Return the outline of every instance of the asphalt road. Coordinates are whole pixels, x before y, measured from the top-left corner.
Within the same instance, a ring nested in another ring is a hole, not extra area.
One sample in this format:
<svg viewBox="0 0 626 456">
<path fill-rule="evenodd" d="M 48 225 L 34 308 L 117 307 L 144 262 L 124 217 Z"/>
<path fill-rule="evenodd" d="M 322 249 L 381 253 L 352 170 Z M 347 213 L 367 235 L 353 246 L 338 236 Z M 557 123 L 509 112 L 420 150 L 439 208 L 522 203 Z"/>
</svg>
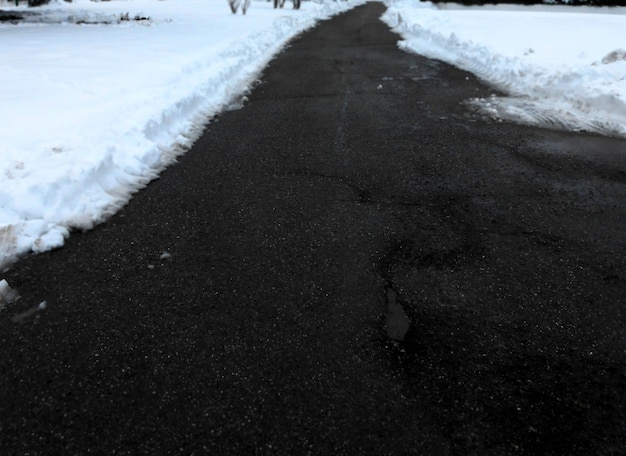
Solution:
<svg viewBox="0 0 626 456">
<path fill-rule="evenodd" d="M 378 19 L 385 9 L 381 3 L 369 3 L 301 35 L 270 64 L 243 109 L 226 112 L 212 121 L 193 148 L 117 215 L 90 232 L 73 234 L 63 249 L 23 259 L 3 276 L 22 298 L 0 312 L 0 455 L 164 454 L 351 455 L 626 455 L 626 141 L 494 122 L 470 110 L 463 101 L 494 92 L 470 75 L 437 61 L 403 53 L 396 48 L 397 38 Z"/>
</svg>

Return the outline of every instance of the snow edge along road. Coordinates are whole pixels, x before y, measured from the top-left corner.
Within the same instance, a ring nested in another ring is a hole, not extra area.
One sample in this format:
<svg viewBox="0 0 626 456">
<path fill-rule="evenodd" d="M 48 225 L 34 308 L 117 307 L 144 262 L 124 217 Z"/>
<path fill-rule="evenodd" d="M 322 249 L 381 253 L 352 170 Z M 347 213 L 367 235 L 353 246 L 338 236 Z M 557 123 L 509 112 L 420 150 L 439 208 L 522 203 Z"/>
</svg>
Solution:
<svg viewBox="0 0 626 456">
<path fill-rule="evenodd" d="M 109 93 L 98 86 L 103 80 L 96 80 L 92 83 L 55 81 L 53 67 L 48 75 L 45 68 L 41 70 L 44 83 L 49 83 L 55 96 L 48 101 L 56 110 L 60 97 L 70 98 L 100 91 L 107 99 L 97 109 L 80 107 L 87 114 L 80 118 L 73 111 L 63 119 L 62 107 L 55 119 L 42 118 L 37 124 L 56 122 L 56 131 L 42 133 L 42 137 L 24 147 L 23 139 L 19 137 L 19 111 L 28 111 L 26 106 L 3 118 L 14 118 L 13 123 L 6 123 L 5 169 L 1 170 L 4 180 L 0 194 L 0 271 L 4 271 L 22 255 L 31 252 L 39 253 L 62 246 L 72 229 L 90 229 L 120 210 L 138 190 L 144 187 L 192 145 L 211 118 L 227 108 L 247 92 L 269 61 L 295 36 L 318 22 L 362 4 L 365 0 L 350 0 L 342 2 L 311 3 L 297 13 L 290 10 L 273 11 L 267 2 L 256 2 L 247 17 L 225 15 L 224 5 L 212 6 L 203 23 L 195 19 L 195 26 L 211 28 L 211 21 L 239 21 L 231 35 L 221 36 L 203 53 L 193 49 L 184 49 L 191 56 L 177 71 L 156 81 L 154 93 L 140 85 Z M 132 42 L 140 37 L 146 42 L 159 36 L 163 42 L 171 35 L 174 44 L 191 13 L 178 5 L 178 10 L 160 14 L 173 14 L 173 20 L 160 19 L 148 9 L 153 3 L 137 1 L 131 5 L 144 8 L 143 15 L 156 17 L 151 24 L 114 24 L 85 27 L 72 23 L 40 24 L 21 28 L 45 37 L 46 33 L 58 36 L 68 31 L 101 39 L 103 33 L 123 43 L 127 34 Z M 75 3 L 61 8 L 82 17 L 101 16 L 100 8 L 128 9 L 128 5 Z M 151 51 L 148 43 L 139 62 L 150 68 L 157 66 L 150 59 L 167 60 L 168 55 Z M 238 34 L 243 20 L 259 20 L 264 19 L 247 34 Z M 84 117 L 93 117 L 95 125 L 83 125 Z M 38 51 L 44 59 L 56 49 Z M 185 3 L 191 11 L 196 3 L 192 0 Z M 59 15 L 58 6 L 53 5 L 49 9 Z M 171 52 L 180 53 L 176 46 L 170 45 Z M 190 28 L 187 35 L 197 32 L 199 28 Z M 86 57 L 79 55 L 77 60 L 89 62 Z M 109 106 L 111 113 L 98 111 Z M 106 53 L 100 59 L 115 58 Z M 97 53 L 88 57 L 98 61 Z M 46 112 L 46 100 L 40 101 Z M 25 116 L 31 116 L 35 106 Z M 158 2 L 155 9 L 166 3 Z"/>
</svg>

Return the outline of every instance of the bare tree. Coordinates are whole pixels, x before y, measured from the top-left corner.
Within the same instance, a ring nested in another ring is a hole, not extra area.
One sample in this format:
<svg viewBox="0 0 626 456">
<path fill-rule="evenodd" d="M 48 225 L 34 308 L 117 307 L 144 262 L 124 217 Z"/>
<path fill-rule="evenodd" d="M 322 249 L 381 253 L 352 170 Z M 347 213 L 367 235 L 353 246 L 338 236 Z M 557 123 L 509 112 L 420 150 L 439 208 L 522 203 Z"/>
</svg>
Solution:
<svg viewBox="0 0 626 456">
<path fill-rule="evenodd" d="M 228 3 L 233 14 L 236 14 L 238 9 L 240 5 L 242 9 L 242 14 L 246 14 L 247 11 L 250 5 L 251 0 L 228 0 Z"/>
<path fill-rule="evenodd" d="M 274 8 L 281 7 L 279 8 L 283 8 L 284 5 L 286 0 L 273 0 L 274 6 Z M 293 0 L 293 5 L 294 9 L 299 9 L 301 5 L 301 0 Z"/>
</svg>

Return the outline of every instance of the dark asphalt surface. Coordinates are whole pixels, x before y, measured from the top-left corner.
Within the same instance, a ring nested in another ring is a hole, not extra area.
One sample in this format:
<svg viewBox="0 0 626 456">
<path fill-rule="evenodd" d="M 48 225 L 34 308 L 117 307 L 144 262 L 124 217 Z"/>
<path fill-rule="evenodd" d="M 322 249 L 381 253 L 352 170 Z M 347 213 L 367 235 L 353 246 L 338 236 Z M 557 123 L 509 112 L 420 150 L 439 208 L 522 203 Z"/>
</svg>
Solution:
<svg viewBox="0 0 626 456">
<path fill-rule="evenodd" d="M 567 455 L 626 455 L 626 141 L 492 122 L 469 110 L 462 101 L 493 93 L 472 76 L 442 63 L 398 51 L 397 38 L 378 19 L 385 7 L 369 3 L 301 35 L 271 63 L 243 109 L 227 112 L 213 121 L 193 148 L 111 220 L 87 233 L 74 233 L 63 249 L 23 259 L 3 276 L 22 298 L 0 312 L 0 455 L 179 454 Z M 45 299 L 47 308 L 34 310 Z"/>
</svg>

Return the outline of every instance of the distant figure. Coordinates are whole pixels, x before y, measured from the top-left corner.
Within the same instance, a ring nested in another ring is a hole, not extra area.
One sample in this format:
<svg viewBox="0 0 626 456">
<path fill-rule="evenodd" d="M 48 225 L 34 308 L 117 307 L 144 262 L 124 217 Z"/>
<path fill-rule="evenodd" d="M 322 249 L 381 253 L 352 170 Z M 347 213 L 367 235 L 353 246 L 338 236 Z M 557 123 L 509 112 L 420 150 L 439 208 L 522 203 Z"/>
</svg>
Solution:
<svg viewBox="0 0 626 456">
<path fill-rule="evenodd" d="M 233 14 L 236 14 L 239 7 L 241 4 L 242 10 L 242 14 L 246 15 L 246 12 L 250 5 L 251 0 L 228 0 L 229 5 L 231 10 Z"/>
</svg>

